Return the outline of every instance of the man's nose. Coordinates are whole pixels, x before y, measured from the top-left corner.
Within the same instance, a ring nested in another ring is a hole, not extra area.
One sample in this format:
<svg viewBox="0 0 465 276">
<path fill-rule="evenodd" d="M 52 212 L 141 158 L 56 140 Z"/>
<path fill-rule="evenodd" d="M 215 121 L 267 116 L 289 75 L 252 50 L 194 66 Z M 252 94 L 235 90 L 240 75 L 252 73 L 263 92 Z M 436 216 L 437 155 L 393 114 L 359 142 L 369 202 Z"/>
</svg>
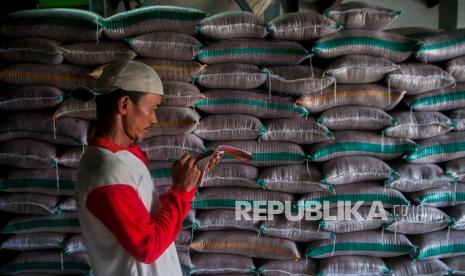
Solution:
<svg viewBox="0 0 465 276">
<path fill-rule="evenodd" d="M 151 119 L 150 122 L 150 123 L 152 126 L 156 124 L 158 120 L 156 114 L 154 114 Z"/>
</svg>

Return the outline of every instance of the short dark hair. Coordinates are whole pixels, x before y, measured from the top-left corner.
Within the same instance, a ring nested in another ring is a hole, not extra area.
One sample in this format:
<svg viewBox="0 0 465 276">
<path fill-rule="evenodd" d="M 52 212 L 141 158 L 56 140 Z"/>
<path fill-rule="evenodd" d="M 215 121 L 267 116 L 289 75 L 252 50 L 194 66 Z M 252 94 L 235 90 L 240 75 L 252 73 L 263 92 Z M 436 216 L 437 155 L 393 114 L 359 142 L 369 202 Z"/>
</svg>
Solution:
<svg viewBox="0 0 465 276">
<path fill-rule="evenodd" d="M 131 101 L 136 104 L 138 103 L 140 99 L 145 93 L 141 92 L 131 91 L 127 91 L 120 89 L 109 94 L 103 95 L 99 95 L 95 97 L 96 106 L 97 118 L 104 118 L 114 113 L 117 109 L 117 102 L 121 97 L 128 96 Z"/>
</svg>

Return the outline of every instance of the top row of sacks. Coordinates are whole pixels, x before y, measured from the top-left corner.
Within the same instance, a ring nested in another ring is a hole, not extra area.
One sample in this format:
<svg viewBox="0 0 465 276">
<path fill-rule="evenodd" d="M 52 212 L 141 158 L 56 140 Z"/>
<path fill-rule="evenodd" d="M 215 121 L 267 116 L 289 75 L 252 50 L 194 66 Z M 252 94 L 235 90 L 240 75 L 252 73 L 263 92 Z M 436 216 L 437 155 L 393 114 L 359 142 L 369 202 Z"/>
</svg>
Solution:
<svg viewBox="0 0 465 276">
<path fill-rule="evenodd" d="M 435 33 L 431 35 L 417 39 L 402 35 L 404 31 L 397 29 L 384 31 L 378 30 L 387 26 L 395 20 L 399 13 L 388 9 L 362 3 L 352 2 L 330 8 L 325 12 L 325 16 L 311 12 L 301 12 L 285 14 L 272 20 L 265 25 L 256 14 L 245 12 L 228 12 L 208 17 L 206 13 L 195 9 L 167 6 L 155 6 L 138 9 L 116 14 L 108 18 L 104 18 L 97 14 L 88 11 L 69 9 L 52 9 L 19 11 L 0 18 L 0 34 L 10 37 L 44 37 L 64 42 L 99 41 L 104 33 L 109 39 L 118 40 L 131 38 L 138 35 L 156 32 L 169 32 L 193 35 L 199 32 L 205 37 L 211 39 L 259 39 L 269 35 L 271 39 L 307 42 L 313 42 L 312 53 L 319 57 L 327 59 L 350 54 L 378 56 L 385 57 L 395 62 L 402 62 L 414 52 L 417 59 L 424 62 L 439 62 L 465 55 L 465 29 Z M 342 26 L 347 30 L 341 32 Z"/>
<path fill-rule="evenodd" d="M 322 15 L 312 12 L 301 12 L 285 14 L 272 20 L 267 24 L 258 16 L 252 13 L 239 11 L 221 13 L 208 17 L 207 13 L 196 9 L 170 6 L 153 6 L 119 13 L 107 18 L 85 10 L 61 9 L 26 10 L 13 13 L 1 18 L 1 34 L 14 37 L 35 36 L 41 36 L 65 42 L 84 41 L 93 41 L 100 39 L 103 32 L 108 39 L 117 40 L 151 32 L 177 32 L 192 35 L 199 33 L 210 39 L 263 38 L 269 34 L 271 38 L 276 39 L 302 41 L 314 39 L 337 32 L 343 28 L 350 29 L 383 29 L 396 20 L 400 12 L 377 6 L 359 2 L 353 2 L 332 7 Z"/>
</svg>

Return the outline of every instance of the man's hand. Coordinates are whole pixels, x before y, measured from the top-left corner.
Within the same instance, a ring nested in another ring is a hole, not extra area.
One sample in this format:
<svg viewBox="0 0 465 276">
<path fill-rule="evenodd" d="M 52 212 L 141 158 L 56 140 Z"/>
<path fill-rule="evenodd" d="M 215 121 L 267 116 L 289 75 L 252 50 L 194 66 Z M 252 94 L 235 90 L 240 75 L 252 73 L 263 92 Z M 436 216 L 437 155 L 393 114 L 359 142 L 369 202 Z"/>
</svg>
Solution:
<svg viewBox="0 0 465 276">
<path fill-rule="evenodd" d="M 196 164 L 197 160 L 196 158 L 190 156 L 189 154 L 185 153 L 180 160 L 176 161 L 172 167 L 171 171 L 172 173 L 173 187 L 183 188 L 187 191 L 190 191 L 197 186 L 201 173 Z"/>
<path fill-rule="evenodd" d="M 173 186 L 185 189 L 186 191 L 190 191 L 195 188 L 200 184 L 200 179 L 202 172 L 197 166 L 197 162 L 200 158 L 191 157 L 189 154 L 185 153 L 172 167 L 171 171 L 172 173 Z M 206 166 L 205 171 L 206 173 L 212 169 L 219 163 L 222 156 L 222 153 L 215 155 Z"/>
</svg>

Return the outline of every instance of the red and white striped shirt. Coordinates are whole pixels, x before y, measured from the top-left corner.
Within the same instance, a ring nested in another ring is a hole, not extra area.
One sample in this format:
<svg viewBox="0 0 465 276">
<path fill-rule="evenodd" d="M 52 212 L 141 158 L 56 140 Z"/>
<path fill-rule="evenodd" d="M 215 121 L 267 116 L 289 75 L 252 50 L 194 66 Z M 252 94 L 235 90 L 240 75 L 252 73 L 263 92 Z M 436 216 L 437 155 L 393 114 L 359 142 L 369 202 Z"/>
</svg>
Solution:
<svg viewBox="0 0 465 276">
<path fill-rule="evenodd" d="M 84 239 L 95 275 L 99 276 L 104 275 L 148 275 L 173 276 L 182 275 L 180 265 L 174 244 L 174 241 L 182 226 L 183 221 L 191 207 L 190 202 L 195 193 L 195 189 L 189 192 L 179 188 L 173 188 L 158 198 L 148 167 L 149 163 L 145 152 L 135 145 L 124 147 L 114 144 L 108 139 L 100 137 L 92 140 L 90 145 L 79 163 L 77 174 L 76 196 L 78 201 L 78 213 Z"/>
</svg>

